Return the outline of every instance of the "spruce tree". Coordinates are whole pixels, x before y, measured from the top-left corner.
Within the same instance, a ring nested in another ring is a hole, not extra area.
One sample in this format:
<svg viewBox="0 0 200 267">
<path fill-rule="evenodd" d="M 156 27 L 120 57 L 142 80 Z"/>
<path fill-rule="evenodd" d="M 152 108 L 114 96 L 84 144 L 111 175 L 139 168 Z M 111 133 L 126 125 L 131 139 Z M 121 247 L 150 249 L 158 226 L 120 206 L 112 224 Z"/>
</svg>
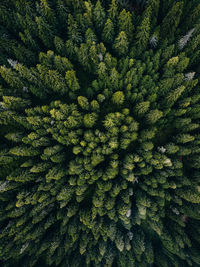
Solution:
<svg viewBox="0 0 200 267">
<path fill-rule="evenodd" d="M 198 1 L 151 0 L 147 1 L 115 0 L 104 1 L 100 0 L 28 0 L 1 0 L 0 5 L 0 191 L 0 266 L 10 267 L 14 266 L 113 267 L 125 267 L 200 266 L 200 178 L 200 136 L 199 132 L 200 106 L 199 73 L 200 37 L 199 32 L 200 6 Z"/>
</svg>

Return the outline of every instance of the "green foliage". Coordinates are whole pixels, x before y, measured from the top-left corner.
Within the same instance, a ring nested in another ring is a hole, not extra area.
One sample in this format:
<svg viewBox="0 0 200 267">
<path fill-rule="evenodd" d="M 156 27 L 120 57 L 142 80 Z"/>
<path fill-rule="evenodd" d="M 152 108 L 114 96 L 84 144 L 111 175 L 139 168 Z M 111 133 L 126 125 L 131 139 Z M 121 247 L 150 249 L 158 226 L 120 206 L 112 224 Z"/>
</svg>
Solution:
<svg viewBox="0 0 200 267">
<path fill-rule="evenodd" d="M 105 22 L 105 19 L 106 15 L 104 10 L 101 4 L 101 1 L 99 0 L 96 2 L 96 6 L 94 7 L 94 11 L 93 13 L 96 29 L 101 30 Z"/>
<path fill-rule="evenodd" d="M 67 84 L 69 87 L 69 88 L 72 92 L 80 89 L 80 87 L 77 79 L 76 76 L 75 72 L 72 69 L 71 71 L 67 71 L 65 77 Z"/>
<path fill-rule="evenodd" d="M 185 90 L 185 86 L 181 86 L 171 92 L 169 94 L 166 98 L 167 105 L 171 106 L 172 105 L 174 104 L 181 95 L 184 90 Z"/>
<path fill-rule="evenodd" d="M 89 103 L 86 97 L 80 96 L 78 98 L 78 103 L 81 107 L 83 109 L 88 110 L 89 108 Z"/>
<path fill-rule="evenodd" d="M 153 124 L 161 118 L 163 114 L 163 112 L 159 110 L 155 109 L 156 110 L 151 110 L 147 115 L 146 117 L 147 121 L 149 124 Z"/>
<path fill-rule="evenodd" d="M 135 0 L 84 1 L 80 0 L 13 0 L 9 1 L 0 1 L 0 179 L 0 266 L 6 267 L 15 266 L 125 267 L 200 266 L 199 248 L 200 244 L 200 179 L 200 136 L 199 132 L 200 106 L 199 73 L 200 37 L 199 31 L 200 4 L 196 1 L 151 0 L 147 1 Z"/>
<path fill-rule="evenodd" d="M 149 41 L 150 33 L 150 18 L 149 13 L 147 17 L 146 15 L 142 21 L 140 26 L 138 26 L 136 34 L 136 40 L 137 48 L 141 51 L 145 50 Z"/>
<path fill-rule="evenodd" d="M 150 104 L 150 102 L 148 101 L 144 102 L 142 102 L 137 104 L 135 107 L 135 111 L 138 115 L 142 115 L 148 111 Z"/>
<path fill-rule="evenodd" d="M 114 38 L 114 26 L 112 20 L 108 18 L 105 24 L 102 34 L 102 40 L 106 43 L 112 43 L 112 42 Z"/>
<path fill-rule="evenodd" d="M 166 38 L 168 34 L 173 40 L 174 34 L 180 22 L 181 17 L 183 10 L 183 1 L 176 1 L 178 2 L 174 2 L 174 3 L 169 11 L 166 15 L 161 25 L 161 33 L 164 38 Z"/>
<path fill-rule="evenodd" d="M 123 104 L 125 97 L 122 91 L 118 91 L 114 93 L 112 97 L 112 102 L 117 105 L 119 105 Z"/>
<path fill-rule="evenodd" d="M 97 119 L 97 114 L 95 113 L 92 113 L 84 115 L 84 125 L 89 128 L 93 127 Z"/>
<path fill-rule="evenodd" d="M 125 32 L 123 31 L 121 31 L 115 40 L 115 42 L 113 47 L 118 54 L 119 55 L 125 55 L 128 51 L 128 45 L 129 45 L 127 37 Z"/>
<path fill-rule="evenodd" d="M 132 21 L 132 17 L 130 12 L 126 12 L 126 10 L 124 9 L 120 12 L 119 17 L 119 25 L 118 27 L 119 31 L 123 31 L 125 32 L 128 39 L 129 40 L 131 41 L 132 40 L 134 27 Z"/>
</svg>

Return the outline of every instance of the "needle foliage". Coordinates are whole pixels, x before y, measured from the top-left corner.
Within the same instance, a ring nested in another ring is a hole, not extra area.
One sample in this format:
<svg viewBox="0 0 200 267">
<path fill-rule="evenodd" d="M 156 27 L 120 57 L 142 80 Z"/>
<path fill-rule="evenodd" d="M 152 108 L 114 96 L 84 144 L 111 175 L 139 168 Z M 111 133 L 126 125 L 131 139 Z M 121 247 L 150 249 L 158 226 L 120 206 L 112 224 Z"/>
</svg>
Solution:
<svg viewBox="0 0 200 267">
<path fill-rule="evenodd" d="M 97 0 L 9 0 L 0 0 L 0 7 L 0 265 L 4 267 L 22 266 L 99 267 L 200 267 L 200 103 L 199 68 L 200 45 L 200 3 L 195 0 L 104 1 Z"/>
</svg>

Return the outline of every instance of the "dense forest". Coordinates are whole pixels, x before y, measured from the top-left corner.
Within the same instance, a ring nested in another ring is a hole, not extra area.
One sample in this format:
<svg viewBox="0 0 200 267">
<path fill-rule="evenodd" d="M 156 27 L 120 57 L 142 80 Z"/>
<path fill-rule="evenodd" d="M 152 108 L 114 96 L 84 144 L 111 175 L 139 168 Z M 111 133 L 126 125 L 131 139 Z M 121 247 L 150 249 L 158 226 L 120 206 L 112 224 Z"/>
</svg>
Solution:
<svg viewBox="0 0 200 267">
<path fill-rule="evenodd" d="M 55 267 L 200 267 L 200 81 L 200 0 L 28 0 L 0 0 L 0 267 Z"/>
</svg>

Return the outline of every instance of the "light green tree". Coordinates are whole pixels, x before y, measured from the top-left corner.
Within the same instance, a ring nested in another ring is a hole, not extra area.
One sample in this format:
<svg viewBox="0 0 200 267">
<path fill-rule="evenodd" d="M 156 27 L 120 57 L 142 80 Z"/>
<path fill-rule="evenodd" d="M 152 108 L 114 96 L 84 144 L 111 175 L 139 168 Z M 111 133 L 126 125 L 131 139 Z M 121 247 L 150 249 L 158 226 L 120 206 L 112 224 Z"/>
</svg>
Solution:
<svg viewBox="0 0 200 267">
<path fill-rule="evenodd" d="M 129 43 L 126 35 L 125 32 L 121 31 L 115 40 L 113 47 L 117 53 L 121 56 L 127 53 L 128 51 L 128 49 Z"/>
</svg>

